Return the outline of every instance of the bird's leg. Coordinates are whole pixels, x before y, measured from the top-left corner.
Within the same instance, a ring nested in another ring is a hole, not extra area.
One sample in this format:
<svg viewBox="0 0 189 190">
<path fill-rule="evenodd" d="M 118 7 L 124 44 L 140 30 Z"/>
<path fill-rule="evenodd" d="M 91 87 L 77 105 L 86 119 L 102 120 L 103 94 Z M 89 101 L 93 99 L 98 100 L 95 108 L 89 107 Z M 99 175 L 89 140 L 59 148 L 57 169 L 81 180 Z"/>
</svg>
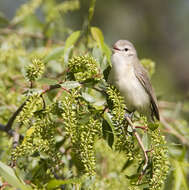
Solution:
<svg viewBox="0 0 189 190">
<path fill-rule="evenodd" d="M 139 145 L 141 148 L 143 152 L 145 161 L 144 160 L 144 164 L 140 178 L 142 178 L 142 176 L 143 176 L 148 165 L 148 161 L 147 150 L 145 150 L 145 148 L 139 135 L 136 130 L 136 128 L 133 124 L 130 118 L 126 115 L 125 116 L 125 117 L 127 121 L 131 127 L 133 131 L 133 133 L 137 140 Z"/>
</svg>

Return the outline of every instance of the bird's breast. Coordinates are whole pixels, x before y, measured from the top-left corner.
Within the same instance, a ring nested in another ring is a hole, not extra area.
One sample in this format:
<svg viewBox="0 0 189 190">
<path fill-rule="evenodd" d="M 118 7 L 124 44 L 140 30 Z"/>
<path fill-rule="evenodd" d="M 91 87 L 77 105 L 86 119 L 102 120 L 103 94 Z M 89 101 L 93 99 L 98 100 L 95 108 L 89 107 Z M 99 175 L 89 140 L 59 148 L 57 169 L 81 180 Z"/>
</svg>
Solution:
<svg viewBox="0 0 189 190">
<path fill-rule="evenodd" d="M 140 82 L 137 78 L 134 71 L 134 67 L 131 61 L 129 60 L 128 59 L 128 63 L 126 59 L 117 57 L 118 56 L 112 56 L 112 63 L 111 80 L 114 85 L 118 88 L 122 96 L 124 97 L 126 105 L 127 105 L 128 109 L 132 110 L 136 109 L 139 111 L 144 112 L 145 107 L 149 107 L 150 103 L 149 95 L 146 92 L 144 88 Z"/>
</svg>

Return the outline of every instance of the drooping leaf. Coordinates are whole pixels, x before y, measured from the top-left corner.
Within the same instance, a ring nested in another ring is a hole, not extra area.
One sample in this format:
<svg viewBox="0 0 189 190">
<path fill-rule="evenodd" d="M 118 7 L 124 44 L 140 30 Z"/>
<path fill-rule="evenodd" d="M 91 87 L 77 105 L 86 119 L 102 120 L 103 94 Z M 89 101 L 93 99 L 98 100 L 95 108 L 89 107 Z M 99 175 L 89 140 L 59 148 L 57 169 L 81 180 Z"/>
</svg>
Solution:
<svg viewBox="0 0 189 190">
<path fill-rule="evenodd" d="M 76 31 L 72 33 L 67 39 L 65 43 L 65 47 L 64 52 L 65 53 L 68 49 L 69 48 L 74 45 L 77 41 L 81 33 L 81 31 Z"/>
<path fill-rule="evenodd" d="M 103 128 L 103 135 L 104 139 L 106 139 L 108 143 L 108 145 L 112 148 L 114 141 L 114 129 L 113 122 L 111 118 L 111 115 L 109 113 L 105 112 L 104 113 L 103 118 L 104 116 L 103 126 L 102 124 Z"/>
<path fill-rule="evenodd" d="M 112 131 L 114 131 L 114 127 L 113 122 L 111 118 L 111 115 L 107 112 L 105 111 L 103 116 L 104 118 L 108 123 L 112 129 Z"/>
<path fill-rule="evenodd" d="M 104 37 L 102 31 L 97 27 L 91 27 L 91 33 L 93 37 L 97 43 L 98 45 L 104 53 L 106 56 L 109 62 L 110 62 L 110 60 L 111 52 L 109 48 L 104 42 Z"/>
<path fill-rule="evenodd" d="M 149 142 L 149 138 L 147 133 L 144 133 L 142 137 L 142 142 L 144 146 L 145 150 L 148 150 L 148 147 L 150 143 Z"/>
<path fill-rule="evenodd" d="M 82 97 L 88 102 L 91 103 L 91 104 L 94 108 L 98 110 L 102 110 L 104 109 L 104 105 L 106 101 L 104 95 L 100 92 L 91 88 L 87 88 L 86 87 L 85 92 L 82 93 Z"/>
<path fill-rule="evenodd" d="M 103 138 L 107 141 L 109 146 L 112 148 L 114 141 L 114 137 L 112 129 L 106 120 L 103 120 L 102 126 L 103 134 Z"/>
<path fill-rule="evenodd" d="M 104 47 L 104 39 L 102 31 L 98 28 L 96 27 L 91 27 L 91 33 L 93 37 L 98 44 L 101 49 L 105 48 Z"/>
</svg>

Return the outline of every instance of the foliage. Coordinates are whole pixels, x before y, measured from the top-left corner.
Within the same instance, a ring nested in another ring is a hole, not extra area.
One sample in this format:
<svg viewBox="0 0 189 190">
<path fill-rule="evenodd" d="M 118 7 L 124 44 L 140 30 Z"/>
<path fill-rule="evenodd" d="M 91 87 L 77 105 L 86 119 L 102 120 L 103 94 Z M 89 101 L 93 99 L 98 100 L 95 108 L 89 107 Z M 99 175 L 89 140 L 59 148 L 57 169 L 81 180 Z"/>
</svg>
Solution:
<svg viewBox="0 0 189 190">
<path fill-rule="evenodd" d="M 3 22 L 4 28 L 0 28 L 4 32 L 1 37 L 0 56 L 0 99 L 0 142 L 1 146 L 0 155 L 1 160 L 0 165 L 0 183 L 6 188 L 13 189 L 17 188 L 26 189 L 131 189 L 157 190 L 162 189 L 188 189 L 187 178 L 188 173 L 186 169 L 189 165 L 187 159 L 188 139 L 187 120 L 176 118 L 173 128 L 165 119 L 160 123 L 148 123 L 145 117 L 135 113 L 132 120 L 141 138 L 149 159 L 147 169 L 143 170 L 145 158 L 131 127 L 125 119 L 125 104 L 123 98 L 115 87 L 109 85 L 106 80 L 110 64 L 111 51 L 104 41 L 103 34 L 99 28 L 91 26 L 96 1 L 90 0 L 87 27 L 74 32 L 66 26 L 64 14 L 79 9 L 81 3 L 77 0 L 72 0 L 59 3 L 53 0 L 42 1 L 36 0 L 30 0 L 18 10 L 15 17 L 9 22 Z M 152 76 L 155 70 L 155 63 L 148 59 L 143 59 L 142 63 Z M 41 24 L 36 13 L 37 9 L 44 13 L 44 20 Z M 162 118 L 172 115 L 172 110 L 162 109 Z M 162 132 L 165 128 L 170 130 L 167 136 L 167 143 Z M 175 183 L 171 183 L 169 178 L 175 176 Z M 173 143 L 181 142 L 178 146 Z M 171 188 L 167 188 L 170 184 Z"/>
</svg>

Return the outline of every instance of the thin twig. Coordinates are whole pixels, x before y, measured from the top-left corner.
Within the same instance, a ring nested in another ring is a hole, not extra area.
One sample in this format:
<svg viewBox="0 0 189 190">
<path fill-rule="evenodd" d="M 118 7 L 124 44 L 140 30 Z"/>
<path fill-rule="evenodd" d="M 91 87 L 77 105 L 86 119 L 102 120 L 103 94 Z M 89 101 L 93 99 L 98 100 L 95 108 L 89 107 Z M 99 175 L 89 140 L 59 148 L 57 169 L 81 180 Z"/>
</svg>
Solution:
<svg viewBox="0 0 189 190">
<path fill-rule="evenodd" d="M 61 84 L 57 84 L 53 85 L 49 85 L 45 90 L 43 90 L 42 94 L 44 94 L 52 90 L 59 88 L 61 88 Z"/>
<path fill-rule="evenodd" d="M 141 148 L 143 152 L 145 158 L 144 167 L 143 165 L 142 175 L 144 173 L 148 165 L 148 158 L 145 148 L 139 135 L 136 130 L 136 128 L 133 124 L 129 117 L 127 116 L 125 117 L 131 127 L 133 131 L 133 133 L 137 140 L 139 145 Z"/>
<path fill-rule="evenodd" d="M 9 132 L 11 130 L 13 123 L 17 116 L 21 111 L 25 105 L 26 104 L 26 100 L 13 114 L 9 120 L 6 126 L 5 127 L 5 132 Z"/>
<path fill-rule="evenodd" d="M 145 131 L 148 129 L 146 126 L 135 126 L 135 128 L 137 128 L 141 129 Z"/>
</svg>

